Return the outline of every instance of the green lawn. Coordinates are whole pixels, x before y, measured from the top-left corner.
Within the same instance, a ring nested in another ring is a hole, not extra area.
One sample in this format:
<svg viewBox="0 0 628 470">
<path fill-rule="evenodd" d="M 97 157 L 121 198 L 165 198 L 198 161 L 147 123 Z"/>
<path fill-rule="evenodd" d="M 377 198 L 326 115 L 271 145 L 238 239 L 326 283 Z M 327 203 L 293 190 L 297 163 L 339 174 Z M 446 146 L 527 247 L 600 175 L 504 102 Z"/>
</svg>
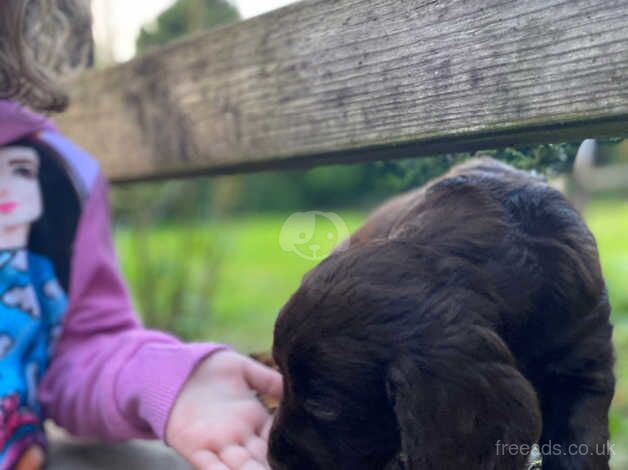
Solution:
<svg viewBox="0 0 628 470">
<path fill-rule="evenodd" d="M 123 269 L 136 296 L 140 297 L 161 296 L 169 286 L 157 287 L 146 292 L 138 292 L 137 286 L 146 275 L 145 269 L 147 265 L 159 273 L 160 280 L 167 284 L 168 279 L 180 275 L 176 261 L 185 265 L 190 272 L 218 272 L 215 284 L 206 290 L 213 296 L 208 311 L 203 315 L 202 322 L 195 331 L 199 339 L 210 339 L 229 343 L 242 351 L 255 351 L 268 350 L 272 343 L 272 329 L 278 311 L 298 285 L 302 275 L 318 263 L 303 258 L 291 252 L 283 251 L 280 245 L 280 231 L 289 214 L 253 216 L 221 221 L 218 225 L 211 224 L 195 227 L 158 229 L 138 243 L 150 245 L 147 257 L 136 256 L 137 241 L 127 231 L 118 231 L 116 239 Z M 205 237 L 210 247 L 201 248 L 201 253 L 189 251 L 189 245 L 199 236 Z M 362 219 L 361 214 L 343 214 L 343 218 L 350 229 L 357 227 Z M 151 258 L 171 257 L 174 251 L 177 259 L 160 265 Z M 196 315 L 189 311 L 179 308 L 181 315 Z M 148 323 L 154 320 L 154 314 L 144 316 Z M 164 301 L 158 307 L 167 306 L 168 302 Z M 199 295 L 195 291 L 188 295 Z M 173 241 L 180 238 L 179 244 Z"/>
<path fill-rule="evenodd" d="M 590 227 L 597 239 L 604 273 L 608 285 L 611 302 L 613 306 L 613 321 L 615 325 L 614 338 L 617 355 L 616 375 L 618 380 L 611 418 L 613 437 L 618 453 L 617 460 L 622 459 L 621 468 L 628 468 L 628 201 L 624 202 L 599 202 L 592 204 L 587 212 L 586 217 Z M 616 468 L 620 468 L 620 464 L 616 462 Z"/>
<path fill-rule="evenodd" d="M 289 214 L 275 214 L 244 217 L 196 226 L 161 228 L 140 237 L 119 229 L 116 238 L 123 268 L 140 306 L 149 305 L 152 313 L 144 317 L 147 323 L 177 330 L 188 338 L 207 339 L 230 343 L 242 351 L 262 351 L 271 348 L 272 328 L 278 311 L 298 285 L 303 274 L 317 263 L 282 249 L 280 242 L 281 229 Z M 603 265 L 614 309 L 615 339 L 618 355 L 618 386 L 612 416 L 612 425 L 616 446 L 628 442 L 628 288 L 628 203 L 601 202 L 592 204 L 587 213 L 587 219 L 598 240 Z M 364 214 L 350 212 L 341 214 L 349 229 L 357 228 Z M 617 449 L 622 453 L 628 453 L 627 447 Z"/>
</svg>

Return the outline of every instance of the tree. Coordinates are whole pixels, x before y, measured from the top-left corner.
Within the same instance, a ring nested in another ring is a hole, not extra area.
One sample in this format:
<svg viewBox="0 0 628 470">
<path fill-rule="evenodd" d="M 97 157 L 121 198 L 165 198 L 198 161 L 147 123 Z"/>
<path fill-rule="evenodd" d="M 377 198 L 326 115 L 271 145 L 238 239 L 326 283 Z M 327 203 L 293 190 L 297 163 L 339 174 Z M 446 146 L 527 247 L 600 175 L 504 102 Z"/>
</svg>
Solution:
<svg viewBox="0 0 628 470">
<path fill-rule="evenodd" d="M 137 52 L 141 53 L 157 46 L 166 44 L 187 35 L 238 21 L 240 17 L 238 9 L 227 0 L 178 0 L 174 5 L 159 15 L 154 25 L 142 27 L 137 42 Z"/>
</svg>

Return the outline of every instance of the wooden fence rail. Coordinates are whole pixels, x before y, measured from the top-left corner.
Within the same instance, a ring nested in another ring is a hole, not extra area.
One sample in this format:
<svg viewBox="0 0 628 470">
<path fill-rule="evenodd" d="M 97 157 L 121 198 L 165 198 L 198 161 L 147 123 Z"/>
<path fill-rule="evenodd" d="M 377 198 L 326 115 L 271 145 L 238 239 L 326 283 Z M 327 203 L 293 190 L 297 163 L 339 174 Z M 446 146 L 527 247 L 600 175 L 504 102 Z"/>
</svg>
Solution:
<svg viewBox="0 0 628 470">
<path fill-rule="evenodd" d="M 106 172 L 115 181 L 314 165 L 321 163 L 414 156 L 512 145 L 628 134 L 628 9 L 624 0 L 486 0 L 482 2 L 418 0 L 307 0 L 266 15 L 201 35 L 111 69 L 87 72 L 72 84 L 74 104 L 58 121 L 64 132 L 101 159 Z"/>
</svg>

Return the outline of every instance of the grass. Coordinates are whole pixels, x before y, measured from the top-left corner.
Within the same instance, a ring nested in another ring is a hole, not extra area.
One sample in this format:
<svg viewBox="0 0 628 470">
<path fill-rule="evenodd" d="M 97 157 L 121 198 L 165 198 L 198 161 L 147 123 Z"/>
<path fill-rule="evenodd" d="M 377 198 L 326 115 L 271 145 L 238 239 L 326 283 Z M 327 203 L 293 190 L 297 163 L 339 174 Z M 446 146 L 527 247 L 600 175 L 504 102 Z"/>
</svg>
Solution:
<svg viewBox="0 0 628 470">
<path fill-rule="evenodd" d="M 124 230 L 117 231 L 116 239 L 124 271 L 137 298 L 174 296 L 178 305 L 167 299 L 149 303 L 161 313 L 147 315 L 146 319 L 157 325 L 180 325 L 180 331 L 188 338 L 226 342 L 245 352 L 268 350 L 271 346 L 273 325 L 278 311 L 298 285 L 303 274 L 313 267 L 318 261 L 306 259 L 283 249 L 280 240 L 282 226 L 290 214 L 255 215 L 195 226 L 158 228 L 138 243 L 145 243 L 155 260 L 138 259 L 136 235 Z M 598 241 L 602 263 L 613 307 L 613 318 L 618 359 L 617 368 L 618 384 L 611 417 L 613 437 L 618 453 L 614 468 L 625 467 L 619 459 L 628 454 L 628 369 L 628 239 L 628 202 L 593 202 L 586 214 L 587 220 Z M 341 215 L 350 230 L 360 225 L 363 213 L 349 212 Z M 178 292 L 169 292 L 170 280 L 177 278 Z M 212 284 L 198 282 L 203 273 L 213 279 Z M 159 276 L 160 282 L 146 282 L 145 276 Z M 211 241 L 211 246 L 198 242 L 199 238 Z M 137 292 L 144 287 L 147 292 Z M 211 298 L 208 304 L 202 301 Z M 164 320 L 160 316 L 171 316 Z"/>
<path fill-rule="evenodd" d="M 589 208 L 586 214 L 587 221 L 598 242 L 603 271 L 606 279 L 613 308 L 614 340 L 617 356 L 616 372 L 617 380 L 617 386 L 611 414 L 611 423 L 612 437 L 617 447 L 617 460 L 616 467 L 628 468 L 628 287 L 628 201 L 620 202 L 605 202 L 594 202 Z"/>
<path fill-rule="evenodd" d="M 278 311 L 298 285 L 303 274 L 318 263 L 314 260 L 307 260 L 293 253 L 282 250 L 280 243 L 280 234 L 282 226 L 289 214 L 253 216 L 221 221 L 220 225 L 212 224 L 194 226 L 162 228 L 154 231 L 147 242 L 163 249 L 156 255 L 162 258 L 164 246 L 169 252 L 180 251 L 179 258 L 192 271 L 197 272 L 203 269 L 210 273 L 216 268 L 215 257 L 188 251 L 187 240 L 202 232 L 209 240 L 214 240 L 220 251 L 219 273 L 212 288 L 212 301 L 197 330 L 197 339 L 207 339 L 229 343 L 242 352 L 262 351 L 270 349 L 272 342 L 272 330 Z M 153 291 L 138 295 L 137 287 L 141 285 L 146 261 L 137 259 L 134 255 L 134 248 L 137 244 L 134 235 L 124 230 L 119 230 L 116 237 L 122 267 L 137 298 L 155 295 Z M 357 227 L 362 219 L 360 214 L 343 214 L 343 218 L 350 229 Z M 159 272 L 162 279 L 178 275 L 178 269 Z M 198 316 L 198 312 L 181 311 L 180 316 L 191 315 Z M 179 247 L 172 244 L 174 238 L 183 240 Z"/>
</svg>

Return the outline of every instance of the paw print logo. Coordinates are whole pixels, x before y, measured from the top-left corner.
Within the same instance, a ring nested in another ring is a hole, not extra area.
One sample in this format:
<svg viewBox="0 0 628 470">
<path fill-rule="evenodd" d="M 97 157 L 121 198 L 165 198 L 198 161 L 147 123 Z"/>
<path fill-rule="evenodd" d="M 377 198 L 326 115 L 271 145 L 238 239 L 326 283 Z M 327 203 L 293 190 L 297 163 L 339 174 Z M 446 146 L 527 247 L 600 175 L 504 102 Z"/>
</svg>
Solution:
<svg viewBox="0 0 628 470">
<path fill-rule="evenodd" d="M 349 238 L 350 232 L 344 220 L 336 213 L 316 211 L 294 213 L 285 221 L 280 231 L 279 242 L 282 251 L 293 253 L 304 259 L 312 261 L 320 261 L 335 249 L 346 249 L 349 244 L 338 245 Z"/>
</svg>

